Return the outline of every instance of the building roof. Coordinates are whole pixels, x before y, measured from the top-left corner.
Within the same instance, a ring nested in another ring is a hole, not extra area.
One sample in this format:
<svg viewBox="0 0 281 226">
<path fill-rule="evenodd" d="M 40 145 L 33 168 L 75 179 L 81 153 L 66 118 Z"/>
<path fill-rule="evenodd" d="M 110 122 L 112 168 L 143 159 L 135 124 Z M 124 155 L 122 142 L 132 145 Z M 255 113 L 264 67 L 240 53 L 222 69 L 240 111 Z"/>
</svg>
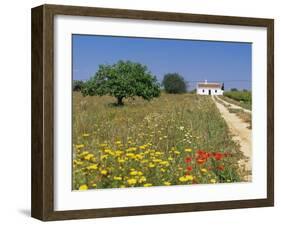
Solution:
<svg viewBox="0 0 281 226">
<path fill-rule="evenodd" d="M 218 89 L 222 87 L 223 86 L 219 83 L 198 83 L 197 86 L 199 88 L 218 88 Z"/>
</svg>

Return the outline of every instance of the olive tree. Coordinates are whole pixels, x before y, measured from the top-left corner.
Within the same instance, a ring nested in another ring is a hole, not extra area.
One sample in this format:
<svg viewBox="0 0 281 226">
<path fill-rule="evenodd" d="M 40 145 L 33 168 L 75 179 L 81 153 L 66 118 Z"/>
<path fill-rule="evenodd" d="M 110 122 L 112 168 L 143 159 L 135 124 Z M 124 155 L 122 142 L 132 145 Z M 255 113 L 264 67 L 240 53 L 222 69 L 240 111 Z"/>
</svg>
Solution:
<svg viewBox="0 0 281 226">
<path fill-rule="evenodd" d="M 124 98 L 132 97 L 137 96 L 141 97 L 146 100 L 151 100 L 151 99 L 160 95 L 160 87 L 155 76 L 153 76 L 146 66 L 134 62 L 128 61 L 119 61 L 112 65 L 99 65 L 99 68 L 95 75 L 88 81 L 84 84 L 82 92 L 83 95 L 91 95 L 89 96 L 97 95 L 101 96 L 105 95 L 109 95 L 115 97 L 117 101 L 117 105 L 123 105 Z"/>
</svg>

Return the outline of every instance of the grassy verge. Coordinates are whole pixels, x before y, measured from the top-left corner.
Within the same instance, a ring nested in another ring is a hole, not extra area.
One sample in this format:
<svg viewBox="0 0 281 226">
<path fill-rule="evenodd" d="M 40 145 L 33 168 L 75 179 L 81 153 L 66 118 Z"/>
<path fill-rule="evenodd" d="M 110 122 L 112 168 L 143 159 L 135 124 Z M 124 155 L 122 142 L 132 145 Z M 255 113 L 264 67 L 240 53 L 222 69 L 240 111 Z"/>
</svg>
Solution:
<svg viewBox="0 0 281 226">
<path fill-rule="evenodd" d="M 243 109 L 232 108 L 228 108 L 228 110 L 230 113 L 234 113 L 235 114 L 243 121 L 249 124 L 248 128 L 251 129 L 252 127 L 252 118 L 250 113 L 243 111 Z"/>
<path fill-rule="evenodd" d="M 252 106 L 251 94 L 250 92 L 236 91 L 229 92 L 231 91 L 227 92 L 224 92 L 224 95 L 222 96 L 220 96 L 220 98 L 227 102 L 234 104 L 246 109 L 251 110 Z"/>
<path fill-rule="evenodd" d="M 179 95 L 163 94 L 158 98 L 148 102 L 138 98 L 134 100 L 126 100 L 124 107 L 115 107 L 111 104 L 116 100 L 111 97 L 83 97 L 78 93 L 74 92 L 73 97 L 73 189 L 109 188 L 170 185 L 212 183 L 237 182 L 241 181 L 245 173 L 239 166 L 238 162 L 243 156 L 239 150 L 239 146 L 232 139 L 227 126 L 210 97 L 200 96 L 191 94 Z"/>
</svg>

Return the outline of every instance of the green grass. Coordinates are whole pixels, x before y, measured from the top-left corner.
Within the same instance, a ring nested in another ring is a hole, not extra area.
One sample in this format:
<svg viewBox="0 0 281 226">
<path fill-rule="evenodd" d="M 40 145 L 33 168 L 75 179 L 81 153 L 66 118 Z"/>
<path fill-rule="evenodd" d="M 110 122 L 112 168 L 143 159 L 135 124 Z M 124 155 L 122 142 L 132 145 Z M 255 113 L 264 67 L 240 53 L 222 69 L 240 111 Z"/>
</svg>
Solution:
<svg viewBox="0 0 281 226">
<path fill-rule="evenodd" d="M 225 91 L 223 96 L 221 96 L 219 97 L 226 101 L 230 103 L 235 104 L 249 110 L 251 110 L 252 106 L 252 96 L 251 92 L 245 91 Z"/>
<path fill-rule="evenodd" d="M 134 100 L 125 100 L 125 105 L 121 107 L 112 106 L 116 99 L 108 96 L 100 97 L 83 97 L 77 92 L 73 92 L 73 189 L 80 189 L 151 186 L 206 183 L 241 182 L 245 173 L 239 167 L 238 162 L 243 156 L 239 149 L 239 145 L 233 141 L 226 124 L 210 97 L 187 94 L 178 95 L 164 94 L 148 102 L 138 98 Z"/>
</svg>

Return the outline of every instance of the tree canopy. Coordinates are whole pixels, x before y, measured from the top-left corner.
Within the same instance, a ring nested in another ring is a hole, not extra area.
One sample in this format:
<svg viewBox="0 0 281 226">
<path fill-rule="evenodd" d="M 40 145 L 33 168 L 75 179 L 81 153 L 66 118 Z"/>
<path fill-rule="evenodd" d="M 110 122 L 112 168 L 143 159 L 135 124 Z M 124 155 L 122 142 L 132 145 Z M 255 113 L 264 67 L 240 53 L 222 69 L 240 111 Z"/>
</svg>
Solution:
<svg viewBox="0 0 281 226">
<path fill-rule="evenodd" d="M 141 64 L 129 61 L 119 61 L 112 65 L 108 65 L 104 64 L 100 65 L 98 70 L 94 76 L 90 78 L 90 80 L 85 83 L 82 90 L 82 95 L 91 95 L 89 96 L 97 95 L 101 96 L 105 95 L 109 95 L 115 97 L 118 105 L 123 105 L 123 99 L 125 98 L 137 96 L 141 97 L 146 100 L 151 100 L 151 99 L 160 95 L 160 87 L 155 76 L 153 76 L 146 66 Z"/>
<path fill-rule="evenodd" d="M 162 86 L 163 85 L 166 92 L 169 93 L 175 93 L 173 94 L 181 93 L 185 93 L 186 91 L 186 84 L 183 77 L 177 73 L 169 73 L 165 75 L 162 82 Z"/>
</svg>

